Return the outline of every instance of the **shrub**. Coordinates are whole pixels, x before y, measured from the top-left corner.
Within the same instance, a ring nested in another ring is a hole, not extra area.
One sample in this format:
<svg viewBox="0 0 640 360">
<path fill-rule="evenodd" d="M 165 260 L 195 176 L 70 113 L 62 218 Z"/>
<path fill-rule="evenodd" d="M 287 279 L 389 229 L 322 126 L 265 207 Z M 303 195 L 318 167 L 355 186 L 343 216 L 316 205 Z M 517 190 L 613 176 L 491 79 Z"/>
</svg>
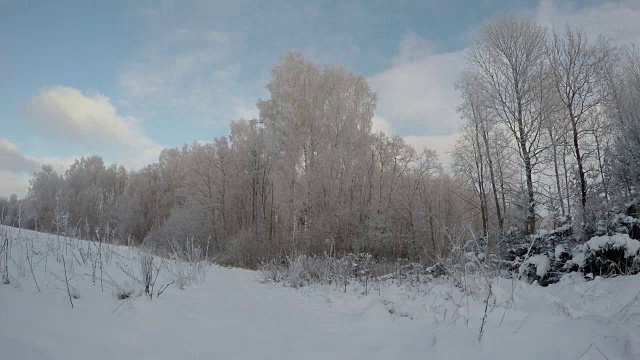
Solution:
<svg viewBox="0 0 640 360">
<path fill-rule="evenodd" d="M 258 269 L 261 262 L 261 258 L 260 254 L 264 254 L 259 246 L 261 242 L 253 232 L 251 229 L 243 229 L 230 237 L 226 245 L 218 256 L 216 260 L 217 263 L 224 266 L 236 266 L 251 269 Z"/>
<path fill-rule="evenodd" d="M 591 274 L 601 276 L 626 275 L 635 274 L 640 272 L 640 241 L 632 239 L 626 234 L 616 234 L 611 236 L 597 236 L 592 238 L 586 243 L 578 247 L 575 252 L 572 261 L 575 264 L 586 274 Z"/>
<path fill-rule="evenodd" d="M 523 262 L 519 269 L 519 275 L 521 279 L 523 278 L 528 279 L 530 283 L 536 280 L 540 282 L 544 281 L 548 276 L 549 271 L 551 268 L 551 261 L 547 255 L 541 254 L 530 257 Z"/>
</svg>

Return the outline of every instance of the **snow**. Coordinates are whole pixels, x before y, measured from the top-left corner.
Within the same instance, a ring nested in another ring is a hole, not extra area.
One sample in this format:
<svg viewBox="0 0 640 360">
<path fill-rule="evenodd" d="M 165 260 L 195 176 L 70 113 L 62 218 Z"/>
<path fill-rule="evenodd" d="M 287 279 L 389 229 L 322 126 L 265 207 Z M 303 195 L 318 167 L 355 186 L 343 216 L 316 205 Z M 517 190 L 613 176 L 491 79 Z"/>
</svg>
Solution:
<svg viewBox="0 0 640 360">
<path fill-rule="evenodd" d="M 549 257 L 543 254 L 542 254 L 540 255 L 533 256 L 529 258 L 521 265 L 520 270 L 520 275 L 522 275 L 528 264 L 532 264 L 532 265 L 536 266 L 536 275 L 541 278 L 545 276 L 550 269 L 551 266 Z"/>
<path fill-rule="evenodd" d="M 553 232 L 551 230 L 543 229 L 539 229 L 536 235 L 539 237 L 543 237 Z"/>
<path fill-rule="evenodd" d="M 584 267 L 586 260 L 586 256 L 584 252 L 579 250 L 577 251 L 573 251 L 572 254 L 572 259 L 568 260 L 567 263 L 572 263 L 576 265 L 580 268 Z"/>
<path fill-rule="evenodd" d="M 483 339 L 478 340 L 478 332 L 484 312 L 486 293 L 484 279 L 471 276 L 465 280 L 466 293 L 445 279 L 400 284 L 390 280 L 369 288 L 366 296 L 361 283 L 350 283 L 345 294 L 342 286 L 310 286 L 294 289 L 266 282 L 259 272 L 210 266 L 206 267 L 206 277 L 181 289 L 172 285 L 160 297 L 135 296 L 126 300 L 117 300 L 118 288 L 140 288 L 122 269 L 138 270 L 137 250 L 121 246 L 105 246 L 103 254 L 112 258 L 104 267 L 103 285 L 93 284 L 92 265 L 84 265 L 80 249 L 89 249 L 93 244 L 87 242 L 4 228 L 11 238 L 10 285 L 0 285 L 0 359 L 399 359 L 604 359 L 599 350 L 609 359 L 640 359 L 640 336 L 636 298 L 640 290 L 640 275 L 585 281 L 581 276 L 568 274 L 558 283 L 544 288 L 509 279 L 493 279 L 491 283 L 495 301 L 491 300 Z M 60 258 L 65 257 L 71 285 L 80 297 L 70 306 Z M 34 274 L 41 291 L 36 289 L 26 257 L 31 245 Z M 159 275 L 158 283 L 168 283 L 173 277 L 166 270 Z"/>
<path fill-rule="evenodd" d="M 626 234 L 615 234 L 611 236 L 600 236 L 592 237 L 586 244 L 589 249 L 596 251 L 609 247 L 616 249 L 625 249 L 625 257 L 628 257 L 636 255 L 640 249 L 640 241 L 632 239 Z"/>
<path fill-rule="evenodd" d="M 555 248 L 555 250 L 554 255 L 556 260 L 561 260 L 561 257 L 562 255 L 565 251 L 565 249 L 564 245 L 560 244 L 558 244 Z"/>
</svg>

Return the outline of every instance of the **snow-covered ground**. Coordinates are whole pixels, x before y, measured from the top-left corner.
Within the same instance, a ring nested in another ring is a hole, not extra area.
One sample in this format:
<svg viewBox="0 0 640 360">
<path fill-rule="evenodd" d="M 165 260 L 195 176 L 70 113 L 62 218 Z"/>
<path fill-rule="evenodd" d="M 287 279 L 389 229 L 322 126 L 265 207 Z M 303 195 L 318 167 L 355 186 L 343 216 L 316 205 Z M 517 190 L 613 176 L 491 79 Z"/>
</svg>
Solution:
<svg viewBox="0 0 640 360">
<path fill-rule="evenodd" d="M 0 285 L 0 359 L 403 359 L 640 359 L 640 299 L 640 275 L 584 282 L 579 276 L 567 276 L 559 283 L 546 288 L 505 279 L 495 279 L 491 286 L 494 296 L 485 304 L 487 289 L 482 286 L 465 294 L 444 280 L 402 285 L 389 281 L 371 288 L 366 296 L 356 282 L 347 287 L 315 286 L 294 289 L 265 282 L 259 272 L 210 266 L 191 272 L 191 265 L 155 259 L 155 266 L 162 264 L 153 299 L 141 294 L 142 285 L 138 283 L 141 253 L 137 249 L 105 245 L 98 251 L 99 244 L 0 227 L 1 245 L 7 235 L 10 249 L 9 257 L 9 284 Z M 157 289 L 186 274 L 196 274 L 182 289 L 174 282 L 158 298 Z M 135 290 L 134 296 L 120 301 L 117 296 L 127 290 Z M 481 341 L 478 333 L 487 307 L 487 320 Z M 102 255 L 102 277 L 97 260 Z M 67 292 L 65 267 L 70 286 Z M 68 298 L 75 297 L 72 308 Z"/>
</svg>

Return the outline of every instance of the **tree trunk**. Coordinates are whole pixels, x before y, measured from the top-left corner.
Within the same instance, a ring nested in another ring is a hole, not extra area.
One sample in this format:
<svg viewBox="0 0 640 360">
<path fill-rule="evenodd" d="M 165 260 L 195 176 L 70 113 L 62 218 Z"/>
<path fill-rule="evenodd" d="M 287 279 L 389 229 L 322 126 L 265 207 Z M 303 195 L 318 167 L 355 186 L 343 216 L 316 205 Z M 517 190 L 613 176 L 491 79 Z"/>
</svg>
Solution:
<svg viewBox="0 0 640 360">
<path fill-rule="evenodd" d="M 476 161 L 476 167 L 478 178 L 478 190 L 479 194 L 481 215 L 483 231 L 483 237 L 488 237 L 488 223 L 487 208 L 486 195 L 484 187 L 484 164 L 483 157 L 481 151 L 480 143 L 478 135 L 479 129 L 478 124 L 476 118 L 475 129 L 476 127 L 475 136 L 475 142 L 474 147 L 477 152 Z"/>
<path fill-rule="evenodd" d="M 501 199 L 502 203 L 502 208 L 504 212 L 503 222 L 505 217 L 508 219 L 507 215 L 508 213 L 506 205 L 506 197 L 504 185 L 504 176 L 502 168 L 502 165 L 500 161 L 500 155 L 497 148 L 496 146 L 496 159 L 498 168 L 498 172 L 500 184 Z"/>
<path fill-rule="evenodd" d="M 565 212 L 564 201 L 563 201 L 561 184 L 560 179 L 558 163 L 557 154 L 557 146 L 554 139 L 553 134 L 553 130 L 549 129 L 548 131 L 549 133 L 552 146 L 552 151 L 556 183 L 558 198 L 560 203 L 562 216 L 564 217 L 566 215 Z"/>
<path fill-rule="evenodd" d="M 580 195 L 582 211 L 582 216 L 584 221 L 584 213 L 586 208 L 587 194 L 587 188 L 584 170 L 583 167 L 583 161 L 579 145 L 577 125 L 575 117 L 571 108 L 569 108 L 569 112 L 570 118 L 572 125 L 573 138 L 573 142 L 578 169 L 578 172 L 580 184 Z"/>
<path fill-rule="evenodd" d="M 605 196 L 605 200 L 608 204 L 609 199 L 608 192 L 608 186 L 607 182 L 605 178 L 604 169 L 604 163 L 603 165 L 601 150 L 599 138 L 597 134 L 597 130 L 595 130 L 594 133 L 594 138 L 595 140 L 598 159 L 599 169 L 601 177 L 601 179 Z"/>
<path fill-rule="evenodd" d="M 490 151 L 487 131 L 483 121 L 481 124 L 482 134 L 485 146 L 487 158 L 490 174 L 490 179 L 492 187 L 496 209 L 496 212 L 500 233 L 504 232 L 503 231 L 503 222 L 496 184 L 495 179 L 492 159 Z"/>
<path fill-rule="evenodd" d="M 568 170 L 566 162 L 566 143 L 565 141 L 565 146 L 563 146 L 563 158 L 562 156 L 563 162 L 564 173 L 565 183 L 566 196 L 567 204 L 567 214 L 570 219 L 572 215 L 571 211 L 570 190 L 568 175 Z"/>
<path fill-rule="evenodd" d="M 533 185 L 532 174 L 532 167 L 530 155 L 527 146 L 526 135 L 521 116 L 518 121 L 520 136 L 520 148 L 525 167 L 526 180 L 528 200 L 527 209 L 527 233 L 531 234 L 535 233 L 535 202 Z"/>
</svg>

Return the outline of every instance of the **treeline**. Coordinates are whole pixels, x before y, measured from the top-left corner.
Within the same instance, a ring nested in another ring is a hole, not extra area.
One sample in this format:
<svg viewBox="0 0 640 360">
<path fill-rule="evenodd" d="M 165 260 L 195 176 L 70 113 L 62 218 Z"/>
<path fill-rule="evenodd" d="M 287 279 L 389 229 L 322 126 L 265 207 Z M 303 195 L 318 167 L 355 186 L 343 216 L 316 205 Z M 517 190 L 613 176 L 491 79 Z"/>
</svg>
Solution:
<svg viewBox="0 0 640 360">
<path fill-rule="evenodd" d="M 104 236 L 120 241 L 145 242 L 172 249 L 194 244 L 219 261 L 253 267 L 263 260 L 299 253 L 311 254 L 365 252 L 381 257 L 425 259 L 437 252 L 447 229 L 460 221 L 468 209 L 457 197 L 459 181 L 444 171 L 434 150 L 418 152 L 399 138 L 371 132 L 376 99 L 366 80 L 339 66 L 320 67 L 295 52 L 289 52 L 272 69 L 272 81 L 267 85 L 271 99 L 258 102 L 260 120 L 231 122 L 229 137 L 218 137 L 209 143 L 197 143 L 163 151 L 158 162 L 132 173 L 114 165 L 107 167 L 99 156 L 79 159 L 62 175 L 47 166 L 33 176 L 27 198 L 21 201 L 21 215 L 12 214 L 5 222 L 43 231 L 67 233 L 74 230 L 89 238 Z"/>
<path fill-rule="evenodd" d="M 525 235 L 544 227 L 573 226 L 578 240 L 594 234 L 607 214 L 636 198 L 640 178 L 640 57 L 633 47 L 616 47 L 604 38 L 588 40 L 584 34 L 569 28 L 558 35 L 526 18 L 511 17 L 485 23 L 467 53 L 468 66 L 456 85 L 463 100 L 458 109 L 466 123 L 455 147 L 451 171 L 443 169 L 434 150 L 417 151 L 400 138 L 370 131 L 377 98 L 365 79 L 340 66 L 321 67 L 296 52 L 288 52 L 272 69 L 272 78 L 267 87 L 271 98 L 257 103 L 260 119 L 231 122 L 229 136 L 163 151 L 158 161 L 136 172 L 104 163 L 98 155 L 78 160 L 62 175 L 46 165 L 33 176 L 27 197 L 0 200 L 5 223 L 40 230 L 122 242 L 145 243 L 169 251 L 194 245 L 219 262 L 252 267 L 263 261 L 298 254 L 324 254 L 369 253 L 379 258 L 404 258 L 427 262 L 450 252 L 454 239 L 462 236 L 488 242 L 490 252 L 517 231 Z"/>
</svg>

